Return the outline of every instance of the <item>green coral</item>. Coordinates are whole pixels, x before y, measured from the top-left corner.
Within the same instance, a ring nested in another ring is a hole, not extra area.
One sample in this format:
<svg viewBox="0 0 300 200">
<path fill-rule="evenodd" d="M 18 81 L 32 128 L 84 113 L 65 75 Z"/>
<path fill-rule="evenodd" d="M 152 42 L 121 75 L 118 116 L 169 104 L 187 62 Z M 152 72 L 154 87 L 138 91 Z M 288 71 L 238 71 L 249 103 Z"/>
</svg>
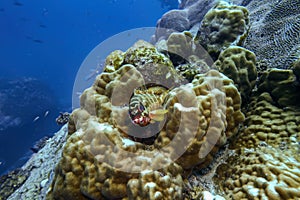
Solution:
<svg viewBox="0 0 300 200">
<path fill-rule="evenodd" d="M 105 63 L 104 72 L 113 72 L 119 69 L 122 65 L 124 61 L 124 52 L 123 52 L 119 50 L 115 50 L 106 57 Z"/>
</svg>

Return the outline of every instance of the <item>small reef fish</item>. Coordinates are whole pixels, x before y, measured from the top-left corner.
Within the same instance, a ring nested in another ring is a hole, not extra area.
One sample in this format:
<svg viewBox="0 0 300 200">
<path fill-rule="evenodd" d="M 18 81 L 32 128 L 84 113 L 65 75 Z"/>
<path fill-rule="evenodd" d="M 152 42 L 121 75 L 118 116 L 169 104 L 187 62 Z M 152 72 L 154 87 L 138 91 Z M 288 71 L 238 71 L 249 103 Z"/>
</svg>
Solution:
<svg viewBox="0 0 300 200">
<path fill-rule="evenodd" d="M 17 1 L 14 1 L 14 5 L 17 6 L 23 6 L 23 4 Z"/>
<path fill-rule="evenodd" d="M 47 28 L 47 26 L 43 24 L 39 24 L 39 27 L 42 28 Z"/>
<path fill-rule="evenodd" d="M 47 110 L 44 115 L 44 117 L 47 117 L 49 113 L 49 111 Z"/>
<path fill-rule="evenodd" d="M 155 122 L 163 121 L 164 117 L 164 116 L 168 111 L 165 109 L 163 107 L 164 100 L 169 90 L 167 88 L 160 86 L 153 86 L 149 85 L 151 86 L 147 86 L 140 88 L 135 89 L 129 103 L 129 114 L 133 123 L 142 127 Z"/>
<path fill-rule="evenodd" d="M 36 39 L 33 39 L 33 42 L 37 43 L 41 43 L 39 44 L 44 43 L 42 40 Z"/>
<path fill-rule="evenodd" d="M 34 118 L 33 122 L 35 122 L 41 117 L 38 116 Z"/>
<path fill-rule="evenodd" d="M 90 74 L 85 77 L 85 80 L 88 81 L 93 78 L 93 79 L 99 74 L 103 71 L 104 62 L 106 61 L 102 61 L 101 63 L 98 63 L 96 68 L 95 69 L 91 69 L 90 72 Z"/>
</svg>

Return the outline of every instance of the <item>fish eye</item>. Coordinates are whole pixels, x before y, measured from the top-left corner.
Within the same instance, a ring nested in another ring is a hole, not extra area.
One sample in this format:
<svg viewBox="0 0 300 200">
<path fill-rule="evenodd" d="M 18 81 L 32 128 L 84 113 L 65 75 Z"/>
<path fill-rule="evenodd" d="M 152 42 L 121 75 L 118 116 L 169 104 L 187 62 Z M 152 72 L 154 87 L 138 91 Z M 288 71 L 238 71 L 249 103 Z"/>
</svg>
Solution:
<svg viewBox="0 0 300 200">
<path fill-rule="evenodd" d="M 142 112 L 145 110 L 145 109 L 144 105 L 140 103 L 139 106 L 139 111 Z"/>
</svg>

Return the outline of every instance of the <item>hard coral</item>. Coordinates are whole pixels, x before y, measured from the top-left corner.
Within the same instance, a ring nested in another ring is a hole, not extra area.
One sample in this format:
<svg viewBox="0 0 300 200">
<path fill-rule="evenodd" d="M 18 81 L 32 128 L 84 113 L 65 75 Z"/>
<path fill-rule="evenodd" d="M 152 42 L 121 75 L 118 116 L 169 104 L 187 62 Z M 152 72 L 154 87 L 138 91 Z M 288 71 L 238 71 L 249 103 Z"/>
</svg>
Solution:
<svg viewBox="0 0 300 200">
<path fill-rule="evenodd" d="M 205 74 L 197 75 L 191 83 L 181 88 L 174 89 L 170 94 L 167 102 L 168 114 L 169 119 L 166 123 L 165 129 L 162 130 L 157 139 L 155 144 L 159 147 L 165 146 L 175 139 L 174 137 L 179 134 L 182 145 L 188 140 L 189 145 L 183 154 L 176 162 L 185 169 L 188 169 L 197 166 L 200 168 L 206 167 L 213 159 L 213 154 L 217 152 L 218 148 L 225 144 L 228 139 L 237 133 L 239 125 L 244 119 L 244 117 L 240 110 L 241 99 L 238 91 L 231 80 L 215 70 L 211 70 Z M 170 149 L 174 154 L 178 153 L 178 149 Z"/>
<path fill-rule="evenodd" d="M 300 96 L 299 92 L 300 88 L 299 80 L 297 80 L 297 76 L 295 75 L 293 70 L 275 69 L 269 69 L 263 73 L 260 79 L 258 89 L 260 92 L 265 91 L 270 93 L 270 94 L 274 99 L 281 107 L 298 106 L 300 105 L 299 100 Z"/>
<path fill-rule="evenodd" d="M 300 42 L 299 38 L 300 22 L 300 1 L 298 0 L 265 1 L 252 1 L 246 6 L 250 10 L 251 28 L 245 42 L 244 47 L 252 51 L 256 54 L 258 61 L 263 61 L 271 68 L 290 69 L 292 65 L 300 56 Z"/>
<path fill-rule="evenodd" d="M 199 42 L 208 52 L 215 60 L 221 51 L 226 48 L 233 43 L 241 43 L 240 38 L 244 38 L 247 33 L 248 26 L 249 24 L 248 11 L 245 7 L 233 5 L 230 5 L 224 1 L 220 1 L 216 6 L 206 13 L 203 20 L 202 20 L 200 28 L 197 35 Z"/>
<path fill-rule="evenodd" d="M 300 161 L 298 156 L 299 152 L 299 145 L 297 141 L 299 137 L 300 123 L 300 113 L 296 110 L 284 110 L 278 107 L 272 98 L 269 93 L 265 92 L 253 98 L 249 106 L 249 110 L 246 115 L 246 119 L 243 130 L 238 137 L 237 140 L 232 143 L 231 148 L 235 150 L 235 154 L 231 155 L 225 164 L 220 165 L 217 171 L 216 182 L 220 184 L 220 189 L 226 194 L 227 198 L 234 199 L 295 199 L 300 197 L 300 174 L 299 169 L 300 165 Z"/>
<path fill-rule="evenodd" d="M 213 61 L 209 55 L 204 48 L 199 45 L 194 41 L 195 37 L 189 31 L 185 31 L 181 33 L 173 33 L 165 40 L 161 40 L 157 45 L 160 51 L 169 56 L 177 72 L 187 79 L 190 83 L 193 79 L 196 74 L 205 73 L 209 71 L 210 67 L 213 63 Z"/>
<path fill-rule="evenodd" d="M 251 94 L 251 92 L 255 85 L 257 77 L 256 62 L 256 57 L 254 53 L 242 47 L 236 46 L 231 46 L 220 53 L 218 60 L 214 64 L 217 69 L 224 74 L 234 81 L 238 88 L 241 93 L 242 98 L 244 105 L 247 101 Z"/>
<path fill-rule="evenodd" d="M 80 103 L 81 108 L 74 110 L 70 117 L 69 126 L 69 137 L 63 152 L 63 157 L 57 167 L 51 189 L 47 199 L 182 199 L 183 181 L 183 169 L 189 169 L 195 167 L 203 168 L 211 162 L 214 154 L 227 140 L 237 133 L 239 125 L 245 118 L 240 110 L 241 101 L 239 93 L 232 81 L 220 73 L 213 70 L 201 75 L 197 75 L 191 83 L 178 85 L 179 76 L 173 68 L 168 58 L 157 52 L 154 47 L 146 43 L 139 42 L 124 53 L 124 63 L 110 72 L 104 72 L 97 77 L 95 83 L 82 94 Z M 169 82 L 175 82 L 169 90 L 163 105 L 167 112 L 166 116 L 163 121 L 151 124 L 146 127 L 139 127 L 132 123 L 128 113 L 128 103 L 134 90 L 156 79 L 157 77 L 164 78 L 159 84 L 169 84 Z M 157 135 L 151 145 L 135 138 L 153 136 Z M 152 73 L 156 74 L 153 78 Z"/>
</svg>

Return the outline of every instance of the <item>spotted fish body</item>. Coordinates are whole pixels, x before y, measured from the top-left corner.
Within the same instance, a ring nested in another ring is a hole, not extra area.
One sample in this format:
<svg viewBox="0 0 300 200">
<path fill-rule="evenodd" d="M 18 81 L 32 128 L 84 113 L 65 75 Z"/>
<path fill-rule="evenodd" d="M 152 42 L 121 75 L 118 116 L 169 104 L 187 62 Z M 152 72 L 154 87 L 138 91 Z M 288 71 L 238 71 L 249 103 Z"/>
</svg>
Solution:
<svg viewBox="0 0 300 200">
<path fill-rule="evenodd" d="M 133 123 L 140 126 L 145 126 L 156 121 L 162 121 L 164 118 L 164 114 L 168 112 L 163 107 L 164 100 L 167 94 L 168 90 L 165 88 L 160 86 L 156 86 L 148 87 L 144 86 L 146 87 L 135 89 L 135 91 L 130 100 L 129 107 L 129 114 L 131 118 Z"/>
</svg>

